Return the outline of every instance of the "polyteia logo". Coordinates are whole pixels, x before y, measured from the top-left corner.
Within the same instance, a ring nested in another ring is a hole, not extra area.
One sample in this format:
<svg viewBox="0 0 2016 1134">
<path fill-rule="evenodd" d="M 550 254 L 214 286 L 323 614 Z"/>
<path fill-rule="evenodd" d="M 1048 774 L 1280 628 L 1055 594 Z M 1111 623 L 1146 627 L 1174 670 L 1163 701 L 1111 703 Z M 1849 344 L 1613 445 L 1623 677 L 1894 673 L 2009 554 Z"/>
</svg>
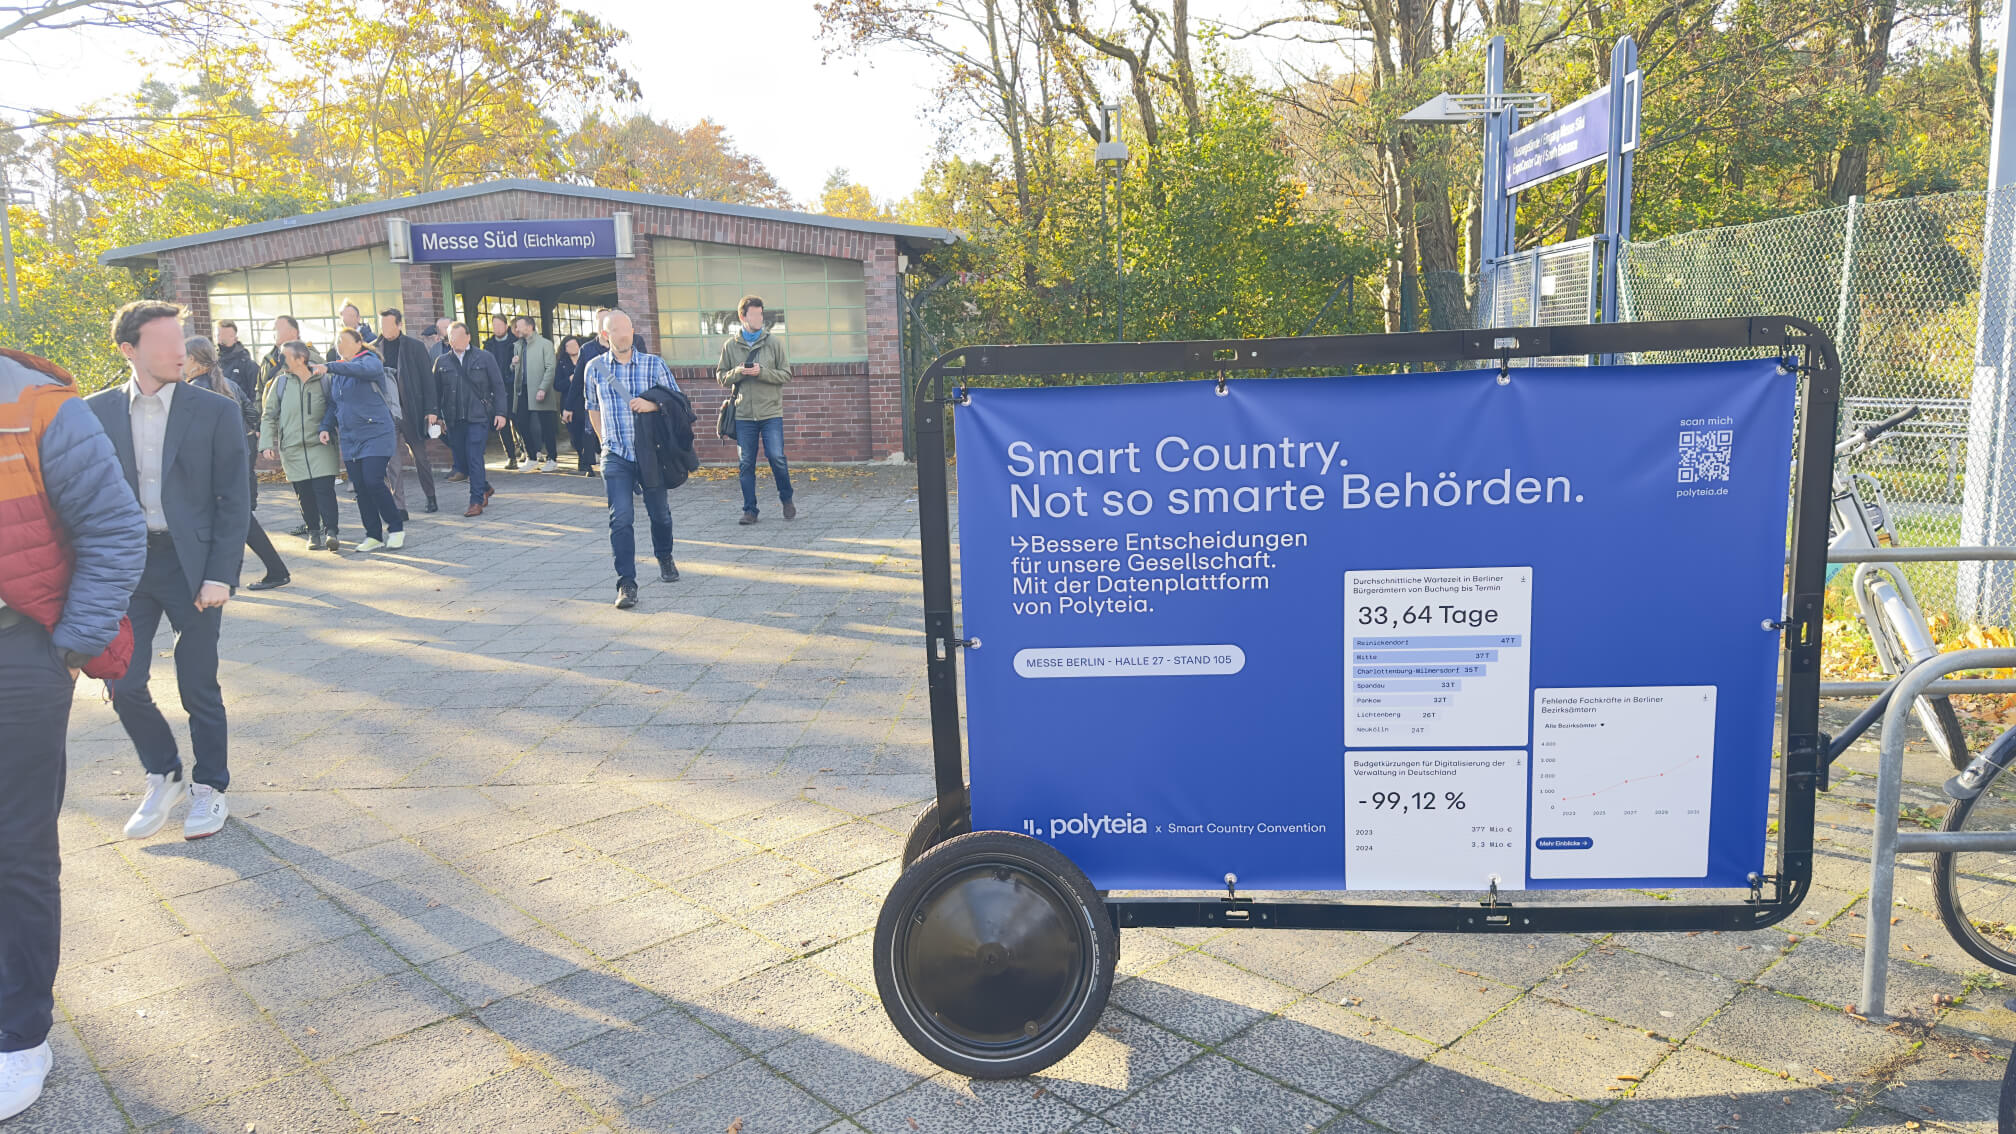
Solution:
<svg viewBox="0 0 2016 1134">
<path fill-rule="evenodd" d="M 1148 833 L 1148 820 L 1133 816 L 1131 812 L 1117 817 L 1109 814 L 1095 817 L 1083 812 L 1079 817 L 1061 817 L 1048 819 L 1048 837 L 1053 840 L 1063 835 L 1090 836 L 1096 839 L 1102 834 L 1117 835 L 1136 835 Z M 1040 820 L 1024 819 L 1024 833 L 1041 838 L 1043 831 Z"/>
</svg>

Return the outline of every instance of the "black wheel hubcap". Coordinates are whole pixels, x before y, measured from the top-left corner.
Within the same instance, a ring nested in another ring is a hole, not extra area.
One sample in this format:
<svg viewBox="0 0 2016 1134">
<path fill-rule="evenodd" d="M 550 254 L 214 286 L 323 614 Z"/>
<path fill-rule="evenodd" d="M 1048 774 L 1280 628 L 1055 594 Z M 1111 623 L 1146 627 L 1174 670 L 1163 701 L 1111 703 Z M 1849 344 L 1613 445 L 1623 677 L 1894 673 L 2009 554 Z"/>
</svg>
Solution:
<svg viewBox="0 0 2016 1134">
<path fill-rule="evenodd" d="M 906 986 L 927 1022 L 954 1046 L 977 1050 L 1009 1049 L 1045 1034 L 1065 1019 L 1082 993 L 1090 966 L 1087 928 L 1073 906 L 1048 880 L 1025 868 L 1009 864 L 975 864 L 953 873 L 925 892 L 914 905 L 895 954 L 905 966 Z"/>
</svg>

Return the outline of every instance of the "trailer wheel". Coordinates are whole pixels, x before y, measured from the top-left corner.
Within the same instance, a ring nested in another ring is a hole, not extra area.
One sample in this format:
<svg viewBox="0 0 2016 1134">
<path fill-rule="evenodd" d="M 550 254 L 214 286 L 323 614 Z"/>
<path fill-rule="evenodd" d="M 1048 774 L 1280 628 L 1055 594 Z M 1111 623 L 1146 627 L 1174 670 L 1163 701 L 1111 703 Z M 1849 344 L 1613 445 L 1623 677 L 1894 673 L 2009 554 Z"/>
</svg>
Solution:
<svg viewBox="0 0 2016 1134">
<path fill-rule="evenodd" d="M 1112 987 L 1119 941 L 1111 916 L 1088 879 L 1066 856 L 1040 840 L 1009 832 L 985 831 L 957 836 L 924 853 L 901 874 L 884 903 L 874 937 L 874 971 L 882 1002 L 897 1030 L 921 1054 L 943 1068 L 978 1079 L 1002 1079 L 1028 1075 L 1053 1064 L 1073 1051 L 1100 1019 Z"/>
<path fill-rule="evenodd" d="M 903 849 L 901 863 L 905 870 L 927 851 L 953 837 L 969 833 L 971 828 L 970 810 L 952 822 L 949 830 L 941 831 L 939 827 L 937 802 L 934 798 L 919 815 L 906 839 Z"/>
</svg>

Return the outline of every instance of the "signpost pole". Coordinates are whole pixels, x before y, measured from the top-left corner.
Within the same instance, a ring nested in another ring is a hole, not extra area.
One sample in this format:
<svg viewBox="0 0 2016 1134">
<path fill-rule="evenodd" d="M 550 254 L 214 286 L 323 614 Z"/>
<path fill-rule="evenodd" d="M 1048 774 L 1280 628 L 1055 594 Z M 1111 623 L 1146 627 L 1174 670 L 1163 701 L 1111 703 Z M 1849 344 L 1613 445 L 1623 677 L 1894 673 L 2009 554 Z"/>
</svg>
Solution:
<svg viewBox="0 0 2016 1134">
<path fill-rule="evenodd" d="M 1485 203 L 1480 217 L 1479 270 L 1484 285 L 1482 298 L 1489 297 L 1495 262 L 1510 250 L 1504 158 L 1506 141 L 1511 133 L 1507 124 L 1516 112 L 1499 104 L 1505 89 L 1506 45 L 1504 37 L 1495 35 L 1489 43 L 1485 79 L 1486 110 L 1483 119 L 1483 149 L 1481 202 Z"/>
<path fill-rule="evenodd" d="M 1633 160 L 1637 141 L 1639 89 L 1637 77 L 1637 51 L 1634 40 L 1628 36 L 1618 39 L 1611 54 L 1609 111 L 1605 191 L 1600 322 L 1617 322 L 1621 259 L 1630 234 Z"/>
<path fill-rule="evenodd" d="M 2009 80 L 2008 68 L 1998 68 L 1990 152 L 1980 308 L 1966 447 L 1967 461 L 1962 510 L 1961 544 L 2005 546 L 2016 542 L 2016 392 L 2012 388 L 2012 322 L 2016 322 L 2016 277 L 2016 159 L 2016 89 Z M 1958 565 L 1958 598 L 1962 617 L 1980 625 L 2009 625 L 2016 572 L 2009 563 L 1969 562 Z M 2000 48 L 2005 60 L 2016 47 L 2016 0 L 2004 0 Z"/>
</svg>

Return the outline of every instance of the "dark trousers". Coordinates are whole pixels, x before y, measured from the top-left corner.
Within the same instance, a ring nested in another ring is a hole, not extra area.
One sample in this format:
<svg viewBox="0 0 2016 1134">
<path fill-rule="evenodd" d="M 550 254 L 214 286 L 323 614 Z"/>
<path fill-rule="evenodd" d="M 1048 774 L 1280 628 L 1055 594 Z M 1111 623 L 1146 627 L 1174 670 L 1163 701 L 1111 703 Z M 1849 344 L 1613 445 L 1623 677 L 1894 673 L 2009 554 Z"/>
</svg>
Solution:
<svg viewBox="0 0 2016 1134">
<path fill-rule="evenodd" d="M 663 562 L 673 555 L 673 526 L 666 489 L 641 486 L 638 465 L 614 453 L 604 454 L 603 476 L 609 512 L 610 539 L 616 575 L 619 580 L 635 580 L 634 494 L 642 493 L 649 521 L 655 557 Z"/>
<path fill-rule="evenodd" d="M 793 499 L 794 492 L 789 476 L 787 460 L 783 451 L 783 424 L 781 417 L 757 421 L 735 420 L 739 450 L 739 476 L 743 499 L 743 511 L 750 513 L 758 513 L 755 470 L 759 440 L 767 457 L 780 500 L 787 503 Z"/>
<path fill-rule="evenodd" d="M 332 533 L 338 531 L 340 518 L 333 475 L 291 482 L 299 500 L 304 520 L 311 534 L 319 530 L 325 530 Z"/>
<path fill-rule="evenodd" d="M 289 574 L 284 562 L 256 517 L 252 516 L 249 520 L 246 544 L 259 558 L 269 577 L 285 576 Z"/>
<path fill-rule="evenodd" d="M 515 464 L 519 459 L 519 443 L 513 426 L 514 415 L 507 412 L 504 416 L 504 427 L 498 431 L 509 461 Z"/>
<path fill-rule="evenodd" d="M 228 786 L 228 730 L 225 707 L 217 676 L 222 607 L 199 611 L 193 603 L 197 588 L 186 579 L 170 539 L 150 534 L 145 570 L 127 611 L 134 634 L 134 658 L 126 674 L 112 683 L 114 710 L 136 748 L 143 767 L 151 774 L 175 774 L 182 768 L 175 737 L 148 689 L 155 633 L 164 614 L 178 635 L 173 654 L 182 707 L 187 712 L 194 758 L 193 781 L 224 791 Z"/>
<path fill-rule="evenodd" d="M 346 462 L 350 480 L 358 487 L 356 493 L 361 522 L 367 538 L 381 539 L 387 530 L 394 532 L 404 530 L 394 496 L 385 479 L 390 457 L 377 456 L 352 459 Z"/>
<path fill-rule="evenodd" d="M 436 502 L 436 490 L 427 447 L 427 431 L 424 423 L 402 417 L 398 424 L 415 459 L 414 463 L 425 498 L 430 502 Z"/>
<path fill-rule="evenodd" d="M 517 428 L 525 443 L 527 461 L 537 460 L 542 451 L 547 459 L 557 460 L 557 411 L 520 407 L 515 414 Z"/>
<path fill-rule="evenodd" d="M 584 411 L 575 415 L 567 424 L 572 444 L 577 456 L 577 466 L 579 471 L 586 472 L 595 468 L 597 457 L 600 451 L 599 439 L 590 428 Z"/>
<path fill-rule="evenodd" d="M 0 764 L 0 778 L 8 787 L 0 793 L 0 1053 L 39 1047 L 52 1027 L 53 985 L 59 962 L 60 914 L 58 819 L 66 778 L 66 731 L 75 685 L 40 625 L 24 620 L 0 630 Z"/>
<path fill-rule="evenodd" d="M 468 422 L 449 427 L 454 431 L 451 436 L 462 459 L 462 468 L 468 473 L 471 504 L 481 503 L 488 487 L 487 476 L 484 462 L 491 429 L 489 422 Z"/>
</svg>

